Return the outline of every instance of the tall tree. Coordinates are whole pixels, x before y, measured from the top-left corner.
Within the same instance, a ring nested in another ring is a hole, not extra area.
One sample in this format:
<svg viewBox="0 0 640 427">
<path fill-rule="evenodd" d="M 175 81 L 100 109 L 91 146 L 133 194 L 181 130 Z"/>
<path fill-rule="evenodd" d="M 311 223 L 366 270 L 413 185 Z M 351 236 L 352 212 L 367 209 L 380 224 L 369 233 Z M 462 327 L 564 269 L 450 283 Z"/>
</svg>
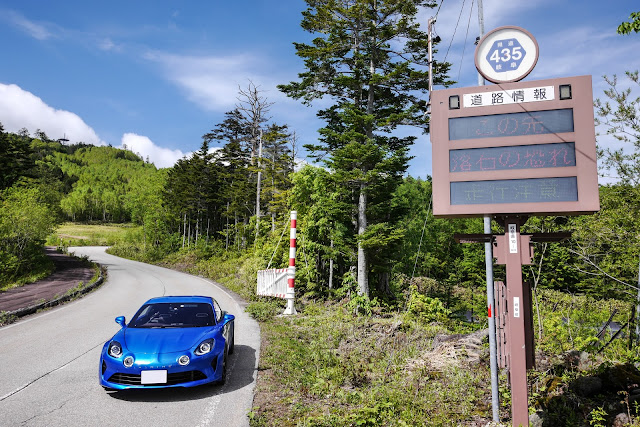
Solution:
<svg viewBox="0 0 640 427">
<path fill-rule="evenodd" d="M 427 131 L 428 121 L 425 115 L 427 103 L 425 94 L 428 90 L 427 34 L 421 31 L 415 19 L 421 7 L 433 7 L 435 3 L 425 0 L 307 0 L 308 9 L 303 12 L 302 28 L 317 35 L 311 44 L 294 43 L 298 56 L 304 59 L 306 70 L 299 74 L 300 81 L 278 86 L 285 94 L 306 104 L 325 97 L 331 98 L 333 105 L 317 113 L 327 124 L 320 132 L 319 143 L 306 147 L 336 172 L 335 177 L 353 189 L 355 221 L 357 232 L 357 277 L 360 294 L 369 295 L 369 276 L 368 253 L 375 246 L 384 245 L 398 237 L 394 229 L 393 219 L 380 214 L 408 166 L 408 148 L 416 137 L 398 137 L 389 135 L 400 125 L 415 125 Z M 435 82 L 443 84 L 448 64 L 435 64 Z M 369 203 L 374 201 L 382 203 L 377 209 Z M 368 233 L 375 224 L 375 233 Z"/>
<path fill-rule="evenodd" d="M 0 124 L 0 190 L 5 189 L 10 187 L 19 179 L 30 173 L 35 166 L 33 158 L 33 152 L 30 146 L 31 141 L 28 137 L 5 133 L 1 123 Z"/>
<path fill-rule="evenodd" d="M 241 114 L 246 124 L 250 130 L 250 142 L 251 164 L 253 165 L 257 155 L 256 198 L 256 204 L 255 208 L 256 220 L 256 239 L 258 236 L 260 225 L 261 211 L 260 200 L 261 174 L 262 164 L 261 166 L 262 128 L 262 124 L 269 120 L 268 113 L 273 103 L 269 101 L 266 97 L 262 95 L 263 91 L 251 81 L 246 89 L 239 87 L 238 104 L 236 104 L 236 108 Z"/>
<path fill-rule="evenodd" d="M 636 185 L 640 184 L 640 96 L 632 97 L 632 86 L 625 89 L 619 89 L 617 76 L 615 75 L 611 78 L 603 76 L 609 87 L 604 92 L 608 99 L 603 101 L 598 98 L 595 102 L 597 116 L 596 123 L 605 127 L 608 134 L 612 136 L 622 143 L 622 147 L 612 148 L 603 146 L 602 142 L 599 143 L 599 157 L 604 160 L 604 166 L 615 171 L 618 178 L 624 182 Z M 632 72 L 627 71 L 626 75 L 635 88 L 640 87 L 640 81 L 638 71 Z"/>
<path fill-rule="evenodd" d="M 218 160 L 223 167 L 221 171 L 223 183 L 221 193 L 224 212 L 223 216 L 226 222 L 225 227 L 226 245 L 228 249 L 232 237 L 237 248 L 246 241 L 246 236 L 238 231 L 248 223 L 249 219 L 254 213 L 254 199 L 250 181 L 251 175 L 250 163 L 251 137 L 251 128 L 238 108 L 226 113 L 223 122 L 218 124 L 208 133 L 202 137 L 206 140 L 224 144 L 218 156 Z M 228 223 L 233 220 L 233 229 Z"/>
</svg>

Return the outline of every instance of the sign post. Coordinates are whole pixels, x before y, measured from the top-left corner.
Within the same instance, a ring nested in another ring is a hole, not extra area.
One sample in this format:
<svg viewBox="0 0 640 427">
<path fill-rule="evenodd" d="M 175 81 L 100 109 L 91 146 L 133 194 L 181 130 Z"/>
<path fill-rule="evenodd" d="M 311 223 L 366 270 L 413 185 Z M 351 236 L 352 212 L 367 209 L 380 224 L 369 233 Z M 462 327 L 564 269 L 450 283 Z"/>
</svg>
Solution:
<svg viewBox="0 0 640 427">
<path fill-rule="evenodd" d="M 500 358 L 508 368 L 512 394 L 512 422 L 514 426 L 528 425 L 526 368 L 533 366 L 533 336 L 531 325 L 531 301 L 529 289 L 522 281 L 522 265 L 531 263 L 530 236 L 520 234 L 520 228 L 531 215 L 577 215 L 599 211 L 599 200 L 591 76 L 569 77 L 527 82 L 518 82 L 531 72 L 538 60 L 538 46 L 533 36 L 519 27 L 501 27 L 486 34 L 478 44 L 475 61 L 479 72 L 496 85 L 438 90 L 431 93 L 432 112 L 431 119 L 433 211 L 435 217 L 493 217 L 504 226 L 504 236 L 494 236 L 488 234 L 464 238 L 465 241 L 486 242 L 495 240 L 495 254 L 500 264 L 506 264 L 506 289 L 498 291 L 505 341 Z M 492 302 L 488 300 L 490 313 Z"/>
</svg>

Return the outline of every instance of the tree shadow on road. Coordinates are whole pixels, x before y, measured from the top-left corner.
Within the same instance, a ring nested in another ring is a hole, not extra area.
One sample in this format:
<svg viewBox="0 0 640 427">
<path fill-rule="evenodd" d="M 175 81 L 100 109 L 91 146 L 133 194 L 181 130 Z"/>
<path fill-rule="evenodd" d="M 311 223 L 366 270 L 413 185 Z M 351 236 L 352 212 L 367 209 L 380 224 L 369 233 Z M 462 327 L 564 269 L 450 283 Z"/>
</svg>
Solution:
<svg viewBox="0 0 640 427">
<path fill-rule="evenodd" d="M 230 393 L 243 388 L 255 382 L 255 375 L 257 370 L 256 363 L 256 350 L 249 346 L 236 344 L 234 348 L 234 353 L 229 356 L 229 361 L 226 384 L 222 385 L 210 384 L 190 388 L 174 387 L 159 389 L 134 389 L 108 392 L 109 396 L 116 399 L 133 402 L 173 402 L 205 399 L 214 396 Z"/>
</svg>

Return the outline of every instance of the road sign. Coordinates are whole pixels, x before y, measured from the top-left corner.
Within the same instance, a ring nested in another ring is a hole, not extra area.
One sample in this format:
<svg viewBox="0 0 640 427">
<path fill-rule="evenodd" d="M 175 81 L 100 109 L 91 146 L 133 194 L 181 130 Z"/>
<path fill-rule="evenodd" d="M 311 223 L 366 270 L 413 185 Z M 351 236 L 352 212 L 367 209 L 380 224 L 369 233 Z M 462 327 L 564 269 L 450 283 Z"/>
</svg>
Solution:
<svg viewBox="0 0 640 427">
<path fill-rule="evenodd" d="M 527 76 L 536 65 L 538 57 L 538 44 L 534 37 L 527 31 L 519 27 L 511 26 L 505 26 L 493 30 L 485 35 L 479 42 L 475 52 L 475 61 L 476 67 L 482 76 L 493 83 L 516 82 Z"/>
<path fill-rule="evenodd" d="M 536 215 L 592 213 L 599 210 L 597 167 L 591 76 L 581 76 L 546 80 L 441 90 L 432 92 L 431 136 L 433 159 L 433 206 L 435 216 Z"/>
</svg>

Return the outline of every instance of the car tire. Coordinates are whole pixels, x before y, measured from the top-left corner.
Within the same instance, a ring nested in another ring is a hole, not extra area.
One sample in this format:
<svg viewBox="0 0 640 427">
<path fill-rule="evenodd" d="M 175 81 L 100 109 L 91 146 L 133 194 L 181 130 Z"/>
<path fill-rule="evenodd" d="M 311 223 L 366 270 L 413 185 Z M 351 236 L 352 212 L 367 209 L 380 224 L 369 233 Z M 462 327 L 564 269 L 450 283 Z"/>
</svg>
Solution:
<svg viewBox="0 0 640 427">
<path fill-rule="evenodd" d="M 230 338 L 228 348 L 228 354 L 233 354 L 234 352 L 235 337 L 235 333 L 234 329 L 235 329 L 233 322 L 231 327 L 230 334 Z"/>
<path fill-rule="evenodd" d="M 227 372 L 228 352 L 228 348 L 226 345 L 225 348 L 223 355 L 222 370 L 222 374 L 220 379 L 218 382 L 219 385 L 224 385 L 226 382 L 227 376 Z"/>
</svg>

